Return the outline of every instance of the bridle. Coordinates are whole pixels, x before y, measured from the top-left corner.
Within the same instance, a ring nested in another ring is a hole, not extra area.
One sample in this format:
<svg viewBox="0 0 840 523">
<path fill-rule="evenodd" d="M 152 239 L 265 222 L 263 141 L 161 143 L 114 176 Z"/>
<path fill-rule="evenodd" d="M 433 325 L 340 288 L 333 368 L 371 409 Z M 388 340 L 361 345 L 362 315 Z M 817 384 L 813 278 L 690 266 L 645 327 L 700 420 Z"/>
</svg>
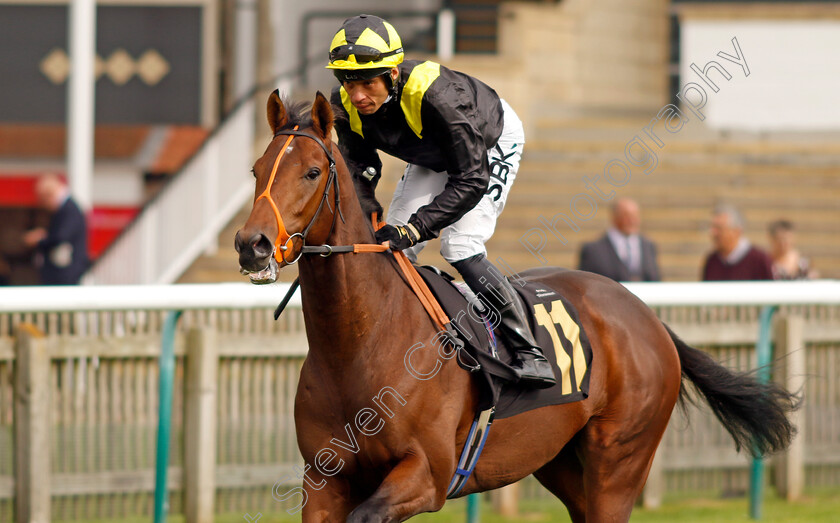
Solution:
<svg viewBox="0 0 840 523">
<path fill-rule="evenodd" d="M 335 186 L 334 209 L 330 208 L 333 214 L 333 218 L 329 236 L 335 228 L 337 217 L 341 216 L 342 224 L 345 221 L 340 206 L 340 190 L 335 159 L 329 148 L 321 139 L 312 134 L 300 131 L 296 125 L 294 129 L 276 131 L 274 138 L 284 135 L 288 137 L 274 163 L 266 188 L 255 200 L 255 204 L 261 199 L 266 198 L 274 214 L 278 228 L 278 233 L 274 245 L 274 249 L 266 267 L 258 271 L 248 271 L 241 268 L 241 273 L 250 275 L 252 283 L 272 283 L 276 276 L 277 262 L 284 261 L 288 266 L 297 263 L 304 254 L 318 254 L 325 258 L 334 253 L 362 253 L 385 252 L 390 247 L 379 244 L 359 244 L 335 246 L 326 244 L 315 246 L 306 246 L 306 237 L 323 209 L 325 202 L 329 208 L 328 198 L 331 187 Z M 321 148 L 327 157 L 329 165 L 329 175 L 318 208 L 306 227 L 301 231 L 289 234 L 285 227 L 281 214 L 270 194 L 281 159 L 295 136 L 301 136 L 314 140 Z M 299 237 L 302 242 L 301 251 L 292 261 L 287 260 L 284 254 L 295 237 Z M 275 311 L 276 320 L 299 285 L 299 278 L 296 278 L 282 301 Z M 261 275 L 267 272 L 270 276 L 266 278 L 255 278 L 254 275 Z M 378 225 L 375 215 L 372 221 L 375 229 Z"/>
<path fill-rule="evenodd" d="M 340 206 L 340 192 L 335 159 L 332 153 L 322 140 L 315 135 L 298 130 L 298 125 L 294 129 L 276 131 L 274 138 L 284 135 L 288 137 L 274 163 L 266 188 L 256 199 L 255 203 L 264 198 L 268 201 L 275 217 L 278 228 L 278 232 L 274 245 L 273 257 L 278 262 L 282 261 L 289 265 L 297 263 L 303 254 L 320 254 L 325 257 L 335 252 L 335 247 L 326 245 L 307 247 L 306 242 L 307 236 L 323 209 L 325 202 L 329 208 L 328 198 L 331 187 L 335 186 L 334 209 L 330 208 L 333 214 L 333 220 L 330 232 L 334 229 L 337 217 L 341 215 L 342 223 L 344 219 Z M 301 231 L 289 234 L 286 229 L 280 213 L 270 194 L 276 175 L 281 160 L 295 136 L 302 136 L 314 140 L 322 149 L 327 157 L 329 164 L 329 174 L 318 208 L 306 227 Z M 299 237 L 303 244 L 299 253 L 291 262 L 285 258 L 285 253 L 295 237 Z"/>
</svg>

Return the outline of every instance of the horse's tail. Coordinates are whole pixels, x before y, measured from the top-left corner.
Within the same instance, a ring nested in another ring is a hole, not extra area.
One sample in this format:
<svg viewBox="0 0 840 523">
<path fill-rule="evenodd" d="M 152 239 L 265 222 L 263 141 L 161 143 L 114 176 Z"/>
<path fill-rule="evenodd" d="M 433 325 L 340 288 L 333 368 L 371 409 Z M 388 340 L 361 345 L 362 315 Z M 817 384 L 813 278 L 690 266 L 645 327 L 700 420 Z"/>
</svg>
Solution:
<svg viewBox="0 0 840 523">
<path fill-rule="evenodd" d="M 738 450 L 745 447 L 755 457 L 785 449 L 790 443 L 797 430 L 786 415 L 800 406 L 800 397 L 771 382 L 762 384 L 752 372 L 739 373 L 722 366 L 705 353 L 686 344 L 665 324 L 668 332 L 677 349 L 682 370 L 682 377 L 690 380 L 696 389 L 706 400 L 717 417 L 734 439 Z M 684 409 L 687 401 L 694 404 L 694 400 L 688 395 L 683 379 L 679 396 L 680 407 Z"/>
</svg>

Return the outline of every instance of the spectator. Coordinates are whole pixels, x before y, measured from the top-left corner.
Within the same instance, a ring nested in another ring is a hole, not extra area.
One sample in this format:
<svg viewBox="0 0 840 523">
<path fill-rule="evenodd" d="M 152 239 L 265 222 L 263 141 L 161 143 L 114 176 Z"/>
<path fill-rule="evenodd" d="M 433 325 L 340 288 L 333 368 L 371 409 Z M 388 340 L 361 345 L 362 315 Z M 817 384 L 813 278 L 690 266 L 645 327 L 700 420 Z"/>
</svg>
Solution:
<svg viewBox="0 0 840 523">
<path fill-rule="evenodd" d="M 614 202 L 611 208 L 611 219 L 612 225 L 599 240 L 584 244 L 580 254 L 579 269 L 600 274 L 616 281 L 657 281 L 661 280 L 657 259 L 656 247 L 652 242 L 640 234 L 640 213 L 638 204 L 630 198 L 620 198 Z"/>
<path fill-rule="evenodd" d="M 718 205 L 715 210 L 711 226 L 711 234 L 714 250 L 706 259 L 702 275 L 703 281 L 742 280 L 773 280 L 772 262 L 769 256 L 763 251 L 751 245 L 748 239 L 743 236 L 744 221 L 736 208 L 729 205 Z"/>
<path fill-rule="evenodd" d="M 808 279 L 818 277 L 816 271 L 811 268 L 809 260 L 801 255 L 795 247 L 795 237 L 793 223 L 787 220 L 779 220 L 770 224 L 769 231 L 771 246 L 771 254 L 774 279 L 781 280 Z"/>
<path fill-rule="evenodd" d="M 87 229 L 83 213 L 71 197 L 66 183 L 57 174 L 45 174 L 36 183 L 36 194 L 40 205 L 52 213 L 47 229 L 39 228 L 27 231 L 23 237 L 24 244 L 36 250 L 36 264 L 39 268 L 42 284 L 51 285 L 68 285 L 77 284 L 90 263 L 87 254 Z"/>
</svg>

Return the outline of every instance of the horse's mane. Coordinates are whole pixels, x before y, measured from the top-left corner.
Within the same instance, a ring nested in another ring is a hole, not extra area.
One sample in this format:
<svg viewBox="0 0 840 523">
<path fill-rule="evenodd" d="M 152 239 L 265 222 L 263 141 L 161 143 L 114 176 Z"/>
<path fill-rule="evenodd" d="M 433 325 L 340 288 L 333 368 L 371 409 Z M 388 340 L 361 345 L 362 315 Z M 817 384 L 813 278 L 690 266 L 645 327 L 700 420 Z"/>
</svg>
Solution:
<svg viewBox="0 0 840 523">
<path fill-rule="evenodd" d="M 381 219 L 383 210 L 375 195 L 375 188 L 379 178 L 378 174 L 373 183 L 358 175 L 368 166 L 356 165 L 348 160 L 348 156 L 345 152 L 344 148 L 340 146 L 341 153 L 349 168 L 359 201 L 366 216 L 376 213 Z M 311 103 L 304 101 L 292 101 L 283 96 L 282 102 L 286 110 L 287 121 L 278 131 L 292 129 L 297 125 L 300 130 L 314 125 L 311 114 Z M 348 125 L 346 115 L 337 107 L 333 106 L 333 112 L 336 123 Z"/>
<path fill-rule="evenodd" d="M 311 104 L 304 101 L 293 102 L 284 97 L 281 102 L 286 109 L 287 121 L 279 130 L 293 129 L 297 125 L 299 129 L 307 128 L 313 125 L 311 114 Z"/>
</svg>

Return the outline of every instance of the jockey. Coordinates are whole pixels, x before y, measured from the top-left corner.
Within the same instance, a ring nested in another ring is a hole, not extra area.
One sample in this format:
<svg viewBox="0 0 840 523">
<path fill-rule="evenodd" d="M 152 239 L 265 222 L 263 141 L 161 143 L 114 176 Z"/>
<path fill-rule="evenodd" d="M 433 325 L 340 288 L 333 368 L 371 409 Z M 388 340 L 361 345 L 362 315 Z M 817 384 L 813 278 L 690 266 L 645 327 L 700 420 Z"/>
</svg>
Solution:
<svg viewBox="0 0 840 523">
<path fill-rule="evenodd" d="M 523 126 L 514 111 L 493 89 L 476 79 L 430 61 L 405 60 L 401 40 L 393 26 L 381 18 L 366 14 L 347 19 L 331 41 L 328 66 L 341 84 L 333 90 L 331 100 L 338 113 L 335 126 L 342 154 L 354 177 L 361 200 L 368 203 L 368 212 L 382 211 L 373 194 L 379 179 L 382 164 L 377 149 L 408 162 L 391 203 L 385 225 L 375 233 L 377 242 L 389 241 L 392 250 L 404 250 L 412 262 L 428 240 L 441 237 L 441 255 L 457 270 L 483 303 L 498 311 L 501 318 L 495 332 L 517 353 L 513 365 L 523 385 L 541 389 L 555 384 L 554 372 L 532 336 L 526 315 L 510 282 L 487 260 L 485 243 L 491 236 L 517 172 L 524 142 Z"/>
</svg>

